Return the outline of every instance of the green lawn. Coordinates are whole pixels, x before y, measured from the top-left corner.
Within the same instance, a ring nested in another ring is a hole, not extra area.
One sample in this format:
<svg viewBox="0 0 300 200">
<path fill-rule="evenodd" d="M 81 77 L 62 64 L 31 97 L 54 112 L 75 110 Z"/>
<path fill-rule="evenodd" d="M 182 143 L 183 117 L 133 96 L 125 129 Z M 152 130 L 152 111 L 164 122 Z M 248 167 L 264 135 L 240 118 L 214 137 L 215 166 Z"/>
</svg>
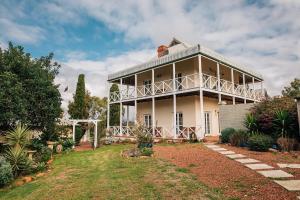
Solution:
<svg viewBox="0 0 300 200">
<path fill-rule="evenodd" d="M 18 187 L 11 188 L 7 188 L 0 190 L 0 199 L 15 199 L 13 200 L 22 199 L 85 199 L 224 199 L 224 197 L 216 191 L 210 189 L 201 183 L 186 169 L 177 167 L 165 161 L 154 158 L 131 158 L 127 159 L 120 156 L 121 150 L 132 146 L 126 145 L 114 145 L 99 148 L 95 151 L 75 152 L 56 156 L 51 168 L 53 168 L 46 176 L 38 178 L 34 181 Z"/>
</svg>

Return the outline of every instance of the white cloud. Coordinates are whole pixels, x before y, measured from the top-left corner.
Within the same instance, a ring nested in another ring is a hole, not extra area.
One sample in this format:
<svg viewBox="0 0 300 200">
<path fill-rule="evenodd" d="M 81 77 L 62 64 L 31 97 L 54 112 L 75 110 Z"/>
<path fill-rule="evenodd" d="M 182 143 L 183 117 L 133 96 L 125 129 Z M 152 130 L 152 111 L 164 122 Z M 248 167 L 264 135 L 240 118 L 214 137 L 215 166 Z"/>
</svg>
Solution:
<svg viewBox="0 0 300 200">
<path fill-rule="evenodd" d="M 66 62 L 62 62 L 62 68 L 60 69 L 60 73 L 56 79 L 56 83 L 60 83 L 60 89 L 63 99 L 62 105 L 63 109 L 67 110 L 67 106 L 69 101 L 73 99 L 73 93 L 75 92 L 78 75 L 82 73 L 85 74 L 86 89 L 90 91 L 92 95 L 103 97 L 107 96 L 107 79 L 108 73 L 110 73 L 133 66 L 134 65 L 139 64 L 152 57 L 153 57 L 155 51 L 152 49 L 147 49 L 139 51 L 132 51 L 112 57 L 108 57 L 104 59 L 96 60 L 87 60 L 74 57 Z M 68 91 L 64 93 L 64 89 L 68 86 Z"/>
<path fill-rule="evenodd" d="M 44 30 L 41 28 L 36 26 L 26 25 L 19 24 L 4 18 L 0 18 L 0 26 L 1 38 L 7 40 L 11 40 L 15 42 L 19 42 L 35 44 L 36 43 L 43 39 L 44 39 Z"/>
</svg>

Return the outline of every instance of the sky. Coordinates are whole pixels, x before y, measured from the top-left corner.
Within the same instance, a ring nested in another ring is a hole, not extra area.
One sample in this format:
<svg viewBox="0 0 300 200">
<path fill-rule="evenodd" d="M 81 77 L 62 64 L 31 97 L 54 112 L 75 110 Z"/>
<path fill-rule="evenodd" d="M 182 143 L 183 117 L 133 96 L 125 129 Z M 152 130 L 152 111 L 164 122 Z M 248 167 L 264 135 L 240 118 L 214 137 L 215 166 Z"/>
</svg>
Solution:
<svg viewBox="0 0 300 200">
<path fill-rule="evenodd" d="M 264 85 L 270 95 L 279 95 L 283 87 L 287 85 L 296 77 L 300 78 L 300 0 L 189 0 L 119 0 L 56 0 L 50 1 L 26 0 L 22 1 L 6 0 L 1 0 L 0 9 L 0 48 L 6 48 L 9 40 L 17 45 L 21 45 L 34 57 L 39 57 L 54 52 L 54 59 L 62 65 L 60 72 L 55 81 L 59 84 L 63 100 L 62 107 L 65 109 L 72 98 L 76 85 L 78 75 L 83 72 L 86 77 L 86 88 L 94 95 L 101 97 L 107 96 L 106 86 L 107 74 L 112 73 L 147 61 L 155 56 L 156 48 L 162 44 L 168 44 L 175 37 L 190 44 L 201 44 L 222 54 L 236 63 L 242 64 L 263 75 L 265 81 Z M 64 92 L 65 87 L 69 87 L 68 91 Z"/>
</svg>

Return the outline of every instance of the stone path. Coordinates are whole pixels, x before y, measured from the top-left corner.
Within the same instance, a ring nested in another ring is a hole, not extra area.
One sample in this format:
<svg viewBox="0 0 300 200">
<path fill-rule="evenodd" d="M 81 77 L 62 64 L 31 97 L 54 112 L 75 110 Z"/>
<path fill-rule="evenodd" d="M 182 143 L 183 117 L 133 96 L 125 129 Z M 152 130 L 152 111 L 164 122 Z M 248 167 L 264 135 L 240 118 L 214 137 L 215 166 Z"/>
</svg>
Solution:
<svg viewBox="0 0 300 200">
<path fill-rule="evenodd" d="M 209 148 L 212 150 L 224 155 L 225 156 L 238 162 L 264 176 L 269 178 L 276 179 L 284 179 L 282 180 L 274 180 L 275 182 L 283 187 L 289 191 L 300 191 L 300 180 L 283 180 L 286 178 L 290 178 L 294 176 L 282 170 L 278 170 L 274 169 L 275 168 L 271 166 L 261 162 L 261 161 L 250 158 L 247 158 L 245 155 L 239 154 L 234 153 L 236 152 L 230 151 L 217 145 L 211 144 L 209 144 L 205 146 Z M 277 165 L 281 168 L 300 168 L 300 164 L 291 164 L 277 163 Z M 300 199 L 300 196 L 297 198 Z"/>
</svg>

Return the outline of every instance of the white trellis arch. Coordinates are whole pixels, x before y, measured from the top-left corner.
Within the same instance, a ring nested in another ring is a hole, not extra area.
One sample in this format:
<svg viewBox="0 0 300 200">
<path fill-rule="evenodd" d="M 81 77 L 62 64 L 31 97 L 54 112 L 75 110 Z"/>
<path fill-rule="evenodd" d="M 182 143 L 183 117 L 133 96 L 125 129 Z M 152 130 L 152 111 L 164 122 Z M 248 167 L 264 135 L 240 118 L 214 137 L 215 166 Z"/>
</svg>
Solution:
<svg viewBox="0 0 300 200">
<path fill-rule="evenodd" d="M 73 129 L 73 141 L 75 144 L 75 128 L 77 124 L 82 122 L 83 123 L 93 123 L 95 125 L 94 128 L 94 150 L 97 146 L 98 138 L 97 127 L 98 122 L 102 121 L 101 120 L 87 119 L 74 119 L 69 121 L 73 122 L 72 123 Z M 74 146 L 73 147 L 74 149 Z"/>
</svg>

